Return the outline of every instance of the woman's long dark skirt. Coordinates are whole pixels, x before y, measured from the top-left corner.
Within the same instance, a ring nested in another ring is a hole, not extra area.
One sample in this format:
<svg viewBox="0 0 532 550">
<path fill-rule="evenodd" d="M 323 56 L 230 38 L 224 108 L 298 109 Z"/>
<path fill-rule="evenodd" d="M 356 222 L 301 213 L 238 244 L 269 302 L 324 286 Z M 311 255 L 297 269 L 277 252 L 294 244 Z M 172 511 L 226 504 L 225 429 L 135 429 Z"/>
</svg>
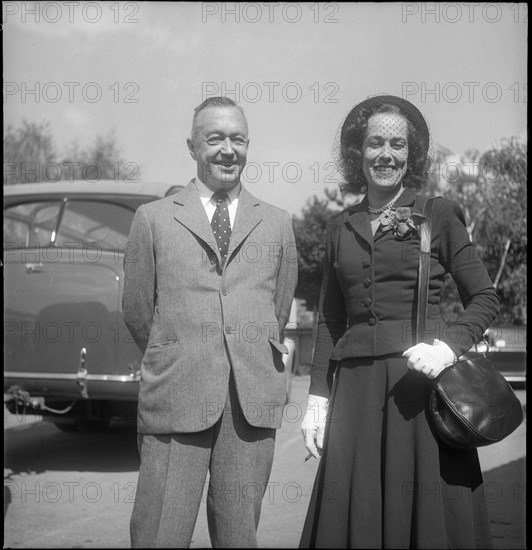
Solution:
<svg viewBox="0 0 532 550">
<path fill-rule="evenodd" d="M 492 548 L 492 540 L 477 450 L 455 450 L 438 444 L 430 428 L 425 410 L 430 388 L 429 381 L 425 376 L 407 369 L 405 359 L 400 356 L 374 359 L 351 359 L 343 361 L 338 369 L 331 401 L 332 410 L 325 436 L 325 447 L 317 474 L 300 544 L 304 548 Z"/>
</svg>

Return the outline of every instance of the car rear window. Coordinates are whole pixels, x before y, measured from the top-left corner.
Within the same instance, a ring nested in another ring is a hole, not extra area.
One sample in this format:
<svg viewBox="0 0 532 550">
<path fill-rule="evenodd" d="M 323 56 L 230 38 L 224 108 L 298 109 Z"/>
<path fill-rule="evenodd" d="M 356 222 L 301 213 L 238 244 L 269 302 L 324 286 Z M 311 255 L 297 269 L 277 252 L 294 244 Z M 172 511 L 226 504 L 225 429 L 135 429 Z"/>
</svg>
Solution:
<svg viewBox="0 0 532 550">
<path fill-rule="evenodd" d="M 37 201 L 14 205 L 4 210 L 4 246 L 33 248 L 46 246 L 53 242 L 56 246 L 82 247 L 88 244 L 94 245 L 103 250 L 123 250 L 126 245 L 130 228 L 134 214 L 132 210 L 120 205 L 101 201 L 81 200 L 58 200 L 56 201 Z"/>
<path fill-rule="evenodd" d="M 39 245 L 43 246 L 51 242 L 62 204 L 60 201 L 52 202 L 47 202 L 41 201 L 21 204 L 7 208 L 4 212 L 4 246 L 13 245 L 24 247 L 34 247 Z"/>
</svg>

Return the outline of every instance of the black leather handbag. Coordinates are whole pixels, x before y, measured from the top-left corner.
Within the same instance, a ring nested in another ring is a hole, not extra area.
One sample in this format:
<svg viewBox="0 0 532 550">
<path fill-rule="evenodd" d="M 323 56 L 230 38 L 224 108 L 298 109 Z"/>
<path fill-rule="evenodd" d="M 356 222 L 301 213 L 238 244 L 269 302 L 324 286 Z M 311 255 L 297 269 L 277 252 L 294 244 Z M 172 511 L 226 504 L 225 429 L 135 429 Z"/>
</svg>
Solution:
<svg viewBox="0 0 532 550">
<path fill-rule="evenodd" d="M 489 445 L 501 441 L 514 431 L 523 421 L 523 408 L 518 398 L 506 380 L 483 354 L 468 354 L 446 369 L 432 381 L 434 386 L 430 394 L 428 406 L 428 414 L 433 430 L 439 439 L 448 446 L 456 448 L 474 448 Z M 428 286 L 430 274 L 430 252 L 432 209 L 435 199 L 429 199 L 425 206 L 424 213 L 426 220 L 421 226 L 421 234 L 418 289 L 417 327 L 417 342 L 424 342 L 427 305 Z"/>
</svg>

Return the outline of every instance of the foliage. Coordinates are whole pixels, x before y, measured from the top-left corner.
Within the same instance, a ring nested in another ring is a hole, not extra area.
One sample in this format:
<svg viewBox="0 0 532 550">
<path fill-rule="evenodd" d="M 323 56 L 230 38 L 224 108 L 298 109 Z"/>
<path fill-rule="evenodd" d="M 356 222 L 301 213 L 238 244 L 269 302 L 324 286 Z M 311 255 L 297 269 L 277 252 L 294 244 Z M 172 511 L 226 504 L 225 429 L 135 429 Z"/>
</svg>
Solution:
<svg viewBox="0 0 532 550">
<path fill-rule="evenodd" d="M 51 134 L 49 124 L 45 123 L 40 126 L 35 123 L 29 123 L 24 120 L 19 128 L 8 126 L 4 138 L 4 184 L 40 181 L 43 167 L 56 160 L 56 153 Z"/>
<path fill-rule="evenodd" d="M 76 143 L 72 143 L 67 154 L 61 155 L 56 151 L 48 122 L 41 125 L 24 121 L 19 128 L 7 127 L 4 138 L 4 184 L 47 182 L 66 180 L 80 180 L 95 181 L 108 179 L 134 181 L 133 177 L 138 178 L 138 169 L 134 166 L 129 166 L 122 161 L 115 134 L 111 133 L 107 137 L 97 136 L 92 145 L 82 148 Z"/>
<path fill-rule="evenodd" d="M 298 252 L 298 266 L 299 270 L 298 283 L 295 294 L 296 298 L 305 300 L 307 310 L 317 311 L 317 308 L 322 277 L 325 247 L 325 234 L 328 220 L 339 208 L 331 208 L 328 198 L 321 199 L 314 195 L 307 202 L 300 216 L 293 216 L 293 224 Z"/>
<path fill-rule="evenodd" d="M 498 323 L 502 325 L 513 324 L 526 324 L 526 246 L 527 144 L 522 138 L 513 137 L 504 140 L 481 155 L 477 150 L 469 150 L 460 159 L 441 146 L 436 147 L 435 159 L 427 190 L 428 194 L 438 194 L 458 201 L 464 212 L 468 232 L 486 266 L 501 299 L 501 312 Z M 462 310 L 456 287 L 449 277 L 442 296 L 442 314 L 447 321 L 455 320 Z"/>
<path fill-rule="evenodd" d="M 527 145 L 524 139 L 513 137 L 504 140 L 481 157 L 479 164 L 479 189 L 485 197 L 487 215 L 482 217 L 477 225 L 476 237 L 483 250 L 483 258 L 492 267 L 494 283 L 501 298 L 502 305 L 500 319 L 500 324 L 526 324 L 527 296 L 526 274 L 527 252 Z"/>
<path fill-rule="evenodd" d="M 64 163 L 72 166 L 73 179 L 85 179 L 90 181 L 111 179 L 116 180 L 128 179 L 128 176 L 138 175 L 135 170 L 127 169 L 121 159 L 121 155 L 117 145 L 114 132 L 105 137 L 97 136 L 91 146 L 81 149 L 77 143 L 73 144 L 66 156 Z"/>
<path fill-rule="evenodd" d="M 461 158 L 454 154 L 448 149 L 436 144 L 434 160 L 428 180 L 428 184 L 425 191 L 429 195 L 440 195 L 457 201 L 463 210 L 470 237 L 472 238 L 477 219 L 482 216 L 486 209 L 486 201 L 482 194 L 478 192 L 478 150 L 473 149 L 467 150 Z"/>
</svg>

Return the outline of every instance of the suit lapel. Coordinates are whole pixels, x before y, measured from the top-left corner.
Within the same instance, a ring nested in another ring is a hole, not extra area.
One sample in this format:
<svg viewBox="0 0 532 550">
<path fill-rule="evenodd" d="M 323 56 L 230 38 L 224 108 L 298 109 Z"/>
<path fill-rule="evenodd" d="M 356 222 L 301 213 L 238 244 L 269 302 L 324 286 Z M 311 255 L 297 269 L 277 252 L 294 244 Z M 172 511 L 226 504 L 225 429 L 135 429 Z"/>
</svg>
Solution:
<svg viewBox="0 0 532 550">
<path fill-rule="evenodd" d="M 355 233 L 361 237 L 373 249 L 374 238 L 372 233 L 368 209 L 367 198 L 366 196 L 360 203 L 352 207 L 351 213 L 347 219 L 347 223 L 351 226 Z M 416 198 L 416 192 L 409 188 L 405 188 L 402 194 L 396 202 L 395 206 L 409 206 L 413 205 Z"/>
<path fill-rule="evenodd" d="M 208 245 L 221 263 L 221 257 L 209 221 L 193 181 L 191 181 L 186 188 L 175 195 L 174 202 L 176 204 L 175 219 Z M 239 246 L 262 220 L 260 202 L 242 186 L 238 199 L 238 207 L 229 245 L 229 253 L 226 265 Z"/>
<path fill-rule="evenodd" d="M 176 206 L 174 217 L 177 221 L 186 227 L 200 239 L 207 244 L 220 261 L 221 259 L 212 229 L 196 188 L 192 180 L 186 188 L 175 195 L 174 202 Z"/>
<path fill-rule="evenodd" d="M 395 207 L 409 206 L 413 206 L 417 196 L 416 191 L 410 188 L 405 188 L 403 192 L 395 204 Z"/>
<path fill-rule="evenodd" d="M 242 186 L 238 199 L 238 204 L 234 226 L 232 229 L 229 247 L 229 255 L 226 263 L 229 263 L 230 259 L 237 249 L 244 241 L 251 232 L 262 220 L 262 215 L 260 207 L 260 201 L 257 199 Z"/>
<path fill-rule="evenodd" d="M 346 223 L 349 224 L 356 234 L 360 237 L 373 249 L 373 235 L 371 230 L 370 219 L 367 207 L 367 198 L 364 198 L 361 202 L 353 207 L 350 214 L 347 219 Z"/>
</svg>

